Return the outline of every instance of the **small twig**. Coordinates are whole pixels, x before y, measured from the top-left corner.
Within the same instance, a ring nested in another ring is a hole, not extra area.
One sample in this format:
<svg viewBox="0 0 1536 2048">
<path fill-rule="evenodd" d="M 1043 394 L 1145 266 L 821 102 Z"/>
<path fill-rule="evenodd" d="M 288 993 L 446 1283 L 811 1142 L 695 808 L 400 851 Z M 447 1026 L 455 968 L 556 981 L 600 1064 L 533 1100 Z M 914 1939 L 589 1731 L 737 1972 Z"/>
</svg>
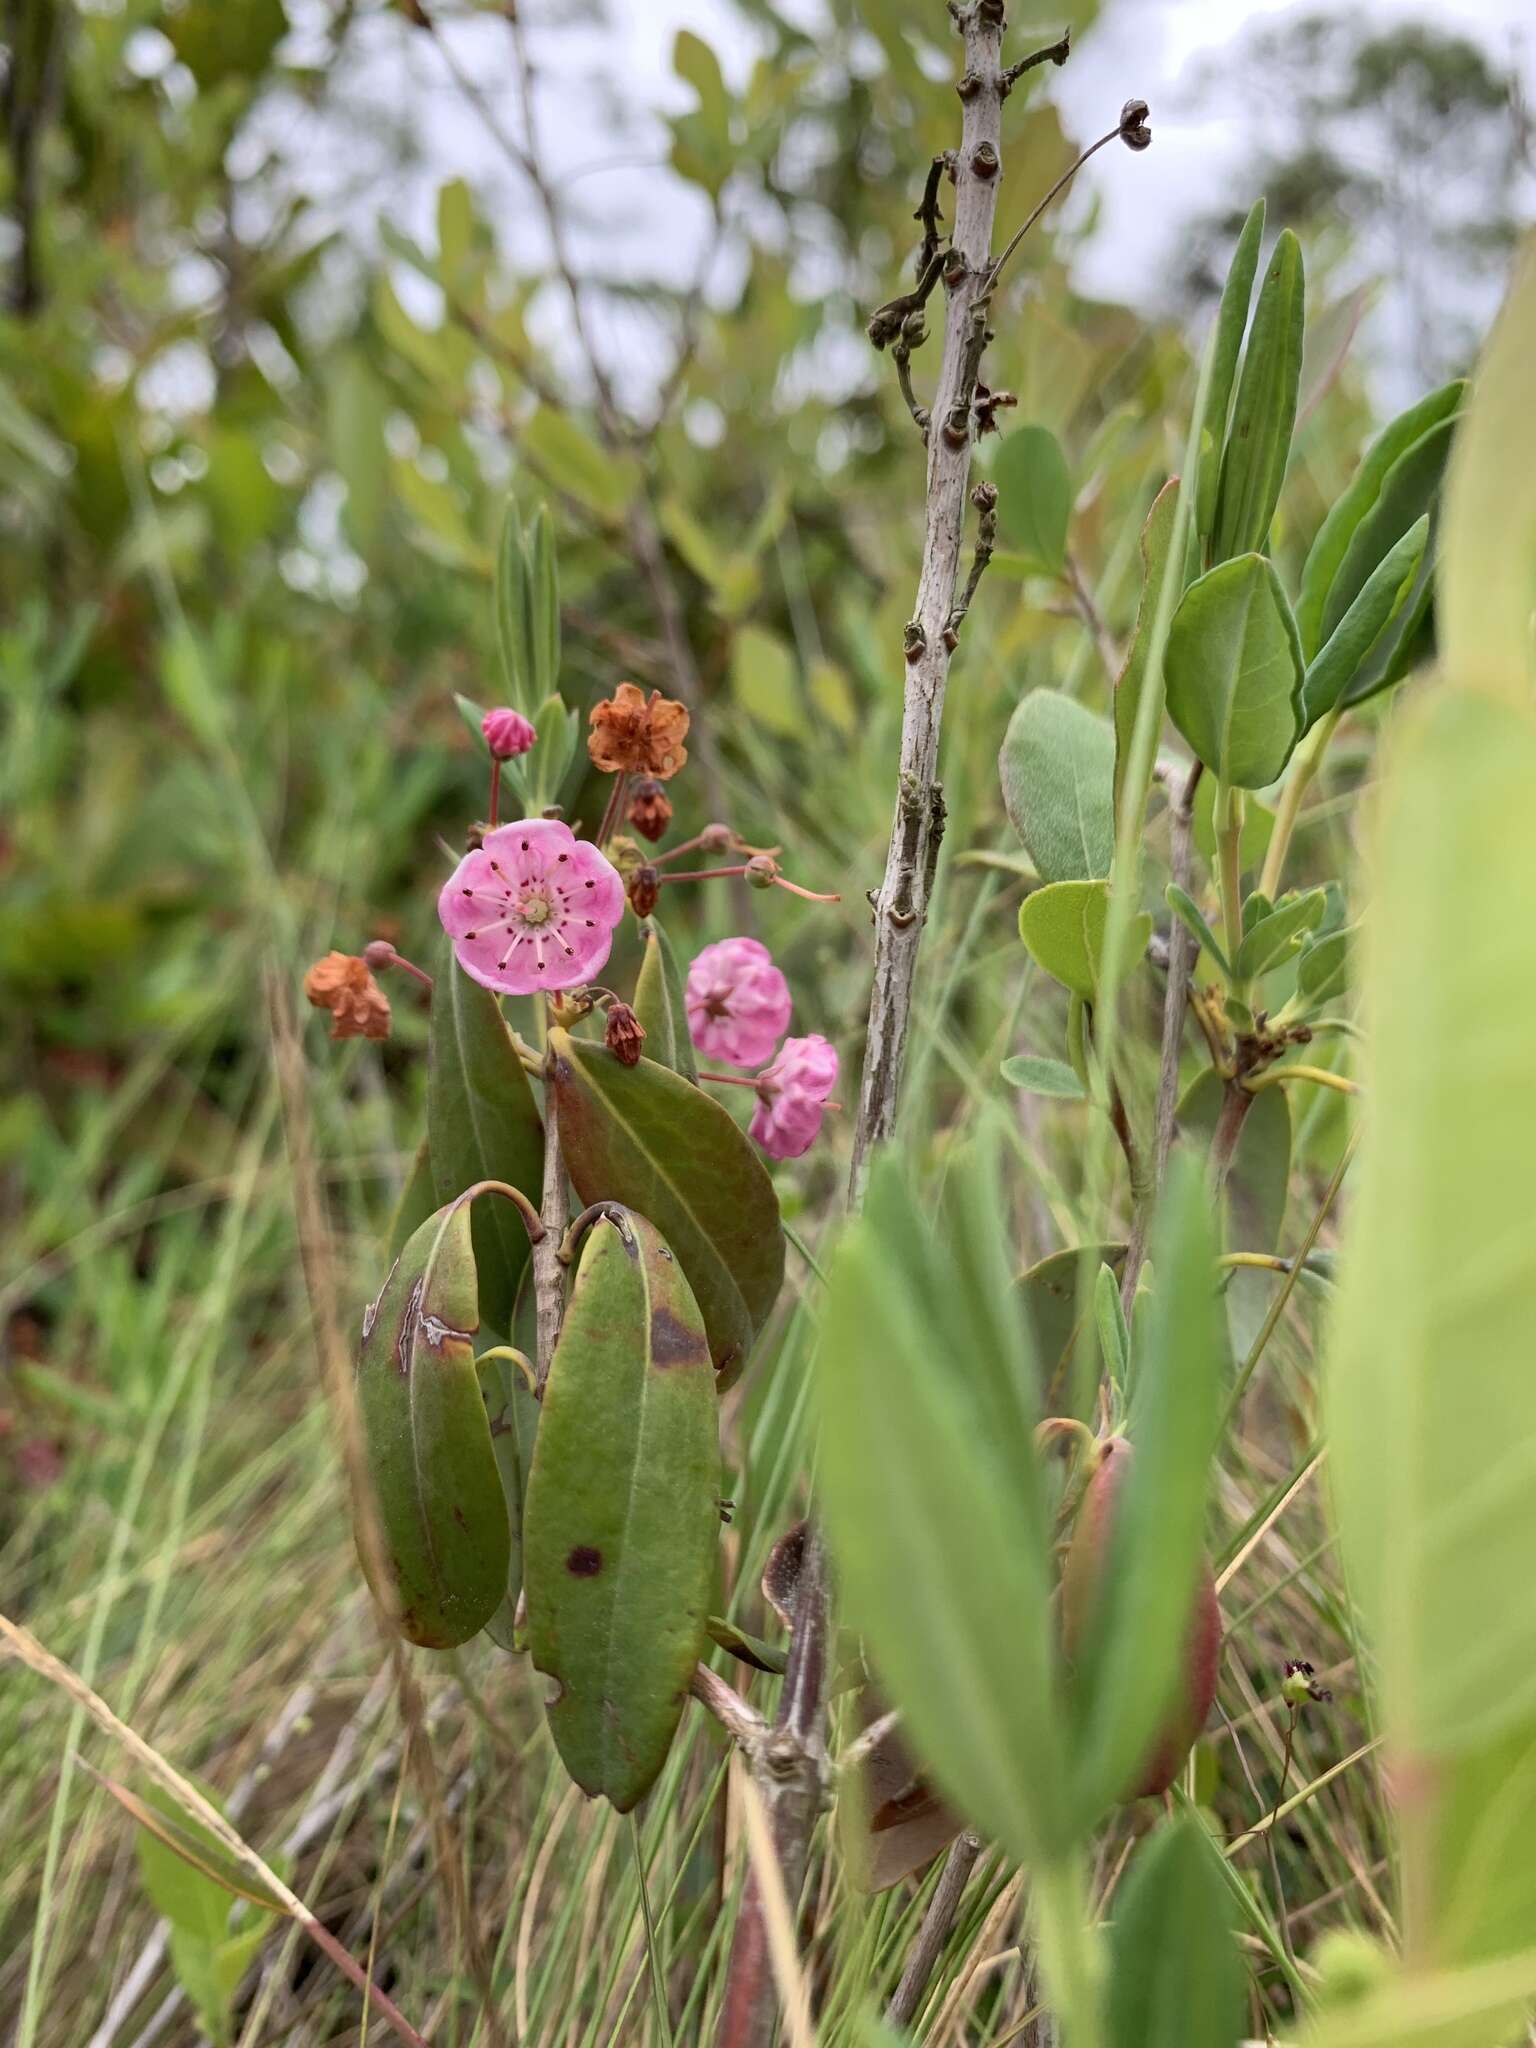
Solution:
<svg viewBox="0 0 1536 2048">
<path fill-rule="evenodd" d="M 1354 1095 L 1360 1092 L 1358 1084 L 1343 1076 L 1325 1069 L 1303 1064 L 1294 1064 L 1289 1066 L 1276 1066 L 1245 1080 L 1243 1085 L 1250 1092 L 1295 1081 L 1305 1082 L 1326 1087 L 1345 1094 Z"/>
<path fill-rule="evenodd" d="M 1059 67 L 1065 64 L 1071 53 L 1071 33 L 1070 26 L 1056 42 L 1038 49 L 1003 71 L 1000 84 L 1001 93 L 1005 99 L 1020 78 L 1030 70 L 1048 61 Z"/>
<path fill-rule="evenodd" d="M 699 1664 L 689 1682 L 689 1692 L 739 1745 L 752 1756 L 768 1736 L 769 1724 L 726 1680 L 705 1665 Z"/>
<path fill-rule="evenodd" d="M 1126 102 L 1117 126 L 1089 146 L 1049 189 L 994 262 L 986 279 L 982 295 L 983 299 L 990 299 L 1004 268 L 1024 239 L 1052 202 L 1096 153 L 1118 138 L 1135 151 L 1145 150 L 1151 143 L 1151 131 L 1146 125 L 1148 110 L 1145 101 L 1134 99 Z"/>
<path fill-rule="evenodd" d="M 1064 572 L 1072 596 L 1074 608 L 1091 635 L 1112 689 L 1124 665 L 1122 653 L 1106 624 L 1075 556 L 1069 551 L 1065 558 Z"/>
<path fill-rule="evenodd" d="M 978 1836 L 966 1830 L 951 1845 L 945 1865 L 887 2010 L 887 2017 L 894 2025 L 905 2026 L 915 2015 L 939 1955 L 947 1938 L 982 1845 Z"/>
<path fill-rule="evenodd" d="M 947 630 L 952 650 L 996 547 L 998 490 L 990 481 L 980 481 L 970 490 L 970 502 L 979 514 L 977 538 L 971 567 L 960 600 L 951 611 Z"/>
</svg>

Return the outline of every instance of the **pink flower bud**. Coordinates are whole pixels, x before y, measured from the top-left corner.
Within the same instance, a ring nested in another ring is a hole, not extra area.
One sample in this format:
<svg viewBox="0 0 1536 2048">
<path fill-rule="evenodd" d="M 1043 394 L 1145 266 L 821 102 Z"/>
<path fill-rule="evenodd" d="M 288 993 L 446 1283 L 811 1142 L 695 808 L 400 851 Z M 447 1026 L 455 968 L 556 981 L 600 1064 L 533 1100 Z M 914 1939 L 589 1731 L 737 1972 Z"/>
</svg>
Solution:
<svg viewBox="0 0 1536 2048">
<path fill-rule="evenodd" d="M 486 712 L 481 723 L 481 729 L 493 757 L 504 761 L 526 753 L 536 744 L 537 734 L 533 725 L 514 709 L 503 707 Z"/>
<path fill-rule="evenodd" d="M 819 1035 L 787 1039 L 776 1060 L 757 1079 L 759 1102 L 750 1121 L 750 1135 L 772 1158 L 789 1159 L 803 1155 L 818 1136 L 839 1069 L 838 1053 L 828 1040 Z"/>
<path fill-rule="evenodd" d="M 690 964 L 685 991 L 685 1005 L 693 1042 L 706 1057 L 743 1069 L 754 1068 L 770 1059 L 789 1023 L 792 1005 L 788 984 L 764 945 L 750 937 L 733 937 L 705 947 Z"/>
</svg>

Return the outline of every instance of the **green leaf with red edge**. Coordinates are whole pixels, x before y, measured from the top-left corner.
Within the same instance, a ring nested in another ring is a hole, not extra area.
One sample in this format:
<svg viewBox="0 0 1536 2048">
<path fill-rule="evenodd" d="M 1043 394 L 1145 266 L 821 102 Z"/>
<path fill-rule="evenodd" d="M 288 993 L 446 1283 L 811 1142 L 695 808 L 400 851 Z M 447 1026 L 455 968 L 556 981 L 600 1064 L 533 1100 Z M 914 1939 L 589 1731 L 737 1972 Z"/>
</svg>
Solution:
<svg viewBox="0 0 1536 2048">
<path fill-rule="evenodd" d="M 615 1205 L 590 1225 L 545 1390 L 526 1499 L 524 1549 L 529 1645 L 534 1666 L 557 1681 L 546 1711 L 555 1745 L 578 1786 L 627 1812 L 645 1795 L 665 1761 L 687 1696 L 689 1679 L 705 1647 L 719 1536 L 720 1457 L 715 1379 L 702 1317 L 677 1260 L 651 1223 Z"/>
<path fill-rule="evenodd" d="M 106 1775 L 91 1769 L 90 1774 L 156 1842 L 161 1844 L 232 1897 L 242 1898 L 284 1917 L 291 1911 L 284 1899 L 268 1888 L 227 1850 L 208 1829 L 185 1818 L 175 1817 Z"/>
<path fill-rule="evenodd" d="M 778 1203 L 770 1177 L 747 1136 L 718 1101 L 648 1058 L 628 1068 L 606 1049 L 557 1029 L 550 1034 L 553 1091 L 564 1155 L 572 1183 L 584 1204 L 612 1200 L 651 1218 L 680 1262 L 703 1316 L 711 1353 L 724 1386 L 736 1378 L 783 1285 L 785 1245 Z"/>
<path fill-rule="evenodd" d="M 389 1585 L 381 1591 L 407 1639 L 431 1648 L 456 1647 L 478 1632 L 494 1614 L 506 1591 L 510 1541 L 508 1517 L 471 1342 L 479 1318 L 469 1203 L 454 1202 L 435 1214 L 408 1241 L 363 1320 L 363 1338 L 355 1383 L 364 1470 L 372 1492 L 372 1513 L 356 1502 L 358 1551 L 366 1573 L 387 1572 Z"/>
<path fill-rule="evenodd" d="M 634 1010 L 646 1034 L 645 1056 L 695 1083 L 697 1079 L 697 1066 L 684 1003 L 684 982 L 675 953 L 663 928 L 653 918 L 642 925 L 641 936 L 644 949 L 635 991 Z"/>
<path fill-rule="evenodd" d="M 537 1104 L 494 995 L 461 971 L 445 936 L 439 951 L 429 1027 L 427 1111 L 431 1165 L 436 1202 L 447 1203 L 481 1180 L 496 1179 L 510 1183 L 537 1205 L 543 1179 L 543 1134 Z M 472 1228 L 482 1314 L 487 1325 L 502 1335 L 510 1334 L 516 1293 L 530 1252 L 526 1231 L 512 1205 L 498 1200 L 476 1203 Z"/>
</svg>

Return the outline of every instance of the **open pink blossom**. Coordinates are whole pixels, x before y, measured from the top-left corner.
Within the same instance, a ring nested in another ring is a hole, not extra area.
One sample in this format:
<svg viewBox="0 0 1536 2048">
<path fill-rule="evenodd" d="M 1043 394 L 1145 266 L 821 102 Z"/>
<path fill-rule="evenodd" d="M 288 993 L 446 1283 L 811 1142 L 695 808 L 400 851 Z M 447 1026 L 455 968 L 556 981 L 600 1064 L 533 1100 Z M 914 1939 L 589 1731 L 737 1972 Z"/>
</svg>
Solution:
<svg viewBox="0 0 1536 2048">
<path fill-rule="evenodd" d="M 461 967 L 470 977 L 490 989 L 515 994 L 574 988 L 592 979 L 608 960 L 614 931 L 625 909 L 624 885 L 617 871 L 592 842 L 577 840 L 567 823 L 550 819 L 530 819 L 507 824 L 487 833 L 482 846 L 463 857 L 439 896 L 439 916 Z"/>
<path fill-rule="evenodd" d="M 481 722 L 481 730 L 493 758 L 503 761 L 527 753 L 536 744 L 537 734 L 531 722 L 511 707 L 501 707 L 487 712 Z"/>
<path fill-rule="evenodd" d="M 764 945 L 751 937 L 733 937 L 707 946 L 692 960 L 686 980 L 685 1003 L 692 1040 L 705 1056 L 742 1069 L 757 1067 L 770 1060 L 790 1021 L 792 1003 L 787 981 Z"/>
<path fill-rule="evenodd" d="M 750 1123 L 750 1135 L 772 1157 L 785 1160 L 803 1155 L 818 1136 L 829 1099 L 838 1079 L 839 1063 L 836 1049 L 821 1035 L 787 1039 L 775 1061 L 756 1079 L 759 1101 Z"/>
</svg>

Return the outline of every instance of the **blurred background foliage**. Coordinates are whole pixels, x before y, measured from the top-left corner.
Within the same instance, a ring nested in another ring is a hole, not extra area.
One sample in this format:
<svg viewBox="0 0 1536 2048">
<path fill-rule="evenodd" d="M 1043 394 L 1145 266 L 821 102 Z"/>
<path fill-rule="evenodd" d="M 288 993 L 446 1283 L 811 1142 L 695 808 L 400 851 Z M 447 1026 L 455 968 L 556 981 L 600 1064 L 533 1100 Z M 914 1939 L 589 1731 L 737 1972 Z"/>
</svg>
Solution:
<svg viewBox="0 0 1536 2048">
<path fill-rule="evenodd" d="M 270 1042 L 308 958 L 379 935 L 424 955 L 445 854 L 483 802 L 483 770 L 452 697 L 496 701 L 491 572 L 506 494 L 558 523 L 567 698 L 584 711 L 624 677 L 695 701 L 693 762 L 672 788 L 682 833 L 723 814 L 755 844 L 784 843 L 795 879 L 844 894 L 831 912 L 771 892 L 751 908 L 796 989 L 797 1030 L 825 1030 L 856 1069 L 870 952 L 862 892 L 879 878 L 900 715 L 901 643 L 921 553 L 922 446 L 863 320 L 908 278 L 925 169 L 958 135 L 946 14 L 936 0 L 827 0 L 814 34 L 774 0 L 735 0 L 762 53 L 733 83 L 698 35 L 678 35 L 668 155 L 695 280 L 603 233 L 604 181 L 551 183 L 529 119 L 579 121 L 602 159 L 604 94 L 551 110 L 536 76 L 565 29 L 601 12 L 267 0 L 10 0 L 5 12 L 0 348 L 0 1168 L 6 1253 L 0 1276 L 0 1596 L 172 1750 L 224 1787 L 314 1660 L 346 1650 L 321 1733 L 349 1724 L 372 1668 L 314 1360 Z M 910 1088 L 941 1148 L 1016 1048 L 1060 1054 L 1062 1015 L 1016 945 L 1020 858 L 996 792 L 996 748 L 1017 697 L 1045 680 L 1101 708 L 1136 610 L 1144 513 L 1178 460 L 1191 383 L 1191 328 L 1230 245 L 1226 208 L 1188 226 L 1186 263 L 1152 312 L 1085 295 L 1074 280 L 1095 225 L 1091 168 L 1078 195 L 1025 241 L 998 301 L 987 377 L 1064 448 L 1075 502 L 1061 574 L 1001 553 L 983 584 L 956 662 L 944 763 L 951 816 Z M 1307 236 L 1311 284 L 1301 423 L 1275 541 L 1288 583 L 1373 425 L 1372 375 L 1407 360 L 1415 389 L 1465 365 L 1476 336 L 1458 278 L 1499 269 L 1518 209 L 1524 130 L 1513 84 L 1481 50 L 1437 29 L 1374 36 L 1342 14 L 1263 30 L 1241 90 L 1291 109 L 1229 193 L 1238 218 L 1259 191 Z M 106 2001 L 107 1975 L 69 1962 L 150 1925 L 118 1827 L 62 1755 L 53 1703 L 0 1686 L 0 1827 L 43 1848 L 0 1878 L 0 2010 L 23 2012 L 21 2042 L 84 2040 Z M 417 1134 L 425 1017 L 401 986 L 389 1046 L 331 1048 L 307 1019 L 312 1114 L 349 1317 Z M 798 1499 L 801 1321 L 792 1303 L 741 1413 L 740 1583 Z M 457 120 L 483 125 L 521 197 L 518 218 L 461 180 L 441 186 L 430 231 L 410 232 L 390 198 L 414 146 L 401 97 L 427 67 Z M 1044 68 L 1009 100 L 999 239 L 1012 233 L 1090 135 L 1066 132 Z M 1034 1179 L 1020 1199 L 1022 1261 L 1081 1235 L 1075 1144 L 1041 1147 L 1059 1107 L 1019 1098 Z M 1316 1896 L 1384 1855 L 1368 1809 L 1289 1845 Z M 356 232 L 294 174 L 295 133 L 371 177 L 377 235 Z M 1341 1641 L 1337 1588 L 1286 1556 L 1278 1640 Z M 842 1180 L 837 1143 L 780 1174 L 785 1206 L 813 1235 Z M 1294 1171 L 1327 1176 L 1340 1122 L 1326 1099 L 1298 1134 Z M 701 891 L 676 917 L 682 947 L 739 928 L 727 898 Z M 1332 799 L 1307 815 L 1320 870 L 1337 873 L 1349 819 Z M 328 1749 L 296 1743 L 273 1810 L 300 1804 Z M 1369 774 L 1371 710 L 1339 739 L 1343 788 Z M 525 1844 L 551 1823 L 544 1777 L 524 1792 Z M 602 801 L 576 770 L 562 793 L 569 816 Z M 1356 340 L 1369 301 L 1401 309 Z M 1306 1364 L 1306 1324 L 1281 1339 Z"/>
</svg>

